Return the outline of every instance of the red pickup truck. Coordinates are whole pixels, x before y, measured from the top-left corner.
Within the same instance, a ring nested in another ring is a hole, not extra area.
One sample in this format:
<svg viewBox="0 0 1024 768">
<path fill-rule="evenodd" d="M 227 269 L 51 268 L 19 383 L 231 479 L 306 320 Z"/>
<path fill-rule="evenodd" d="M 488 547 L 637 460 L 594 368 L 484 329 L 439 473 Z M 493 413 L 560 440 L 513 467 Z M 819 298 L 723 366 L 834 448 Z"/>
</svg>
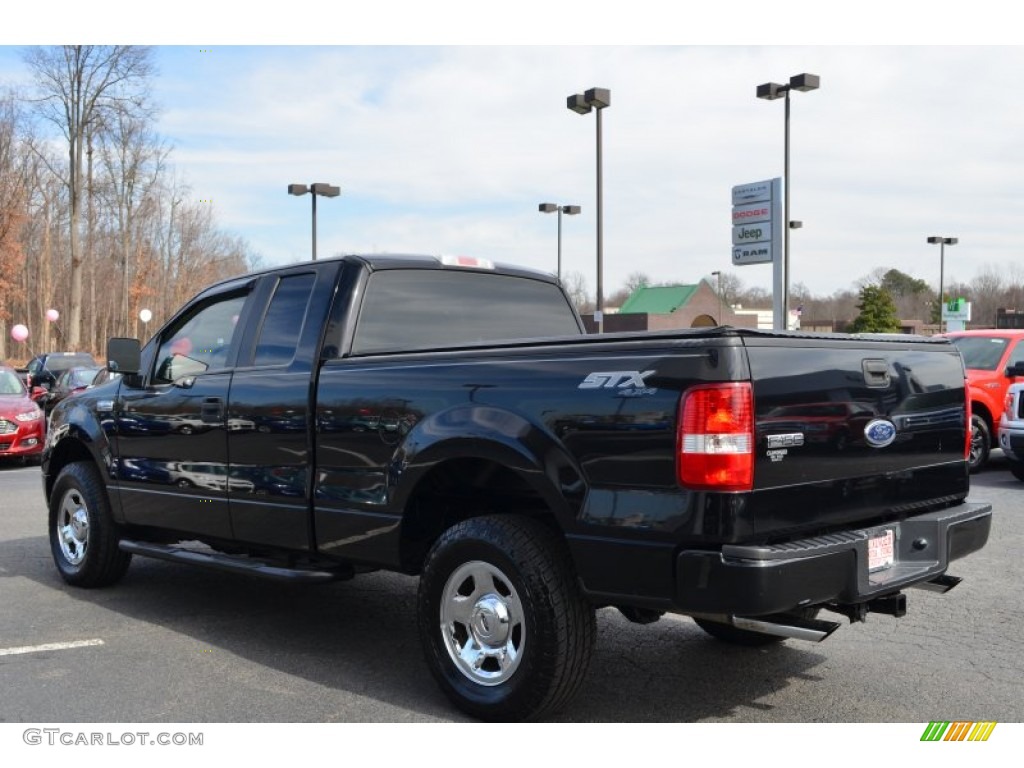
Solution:
<svg viewBox="0 0 1024 768">
<path fill-rule="evenodd" d="M 971 472 L 976 472 L 987 463 L 1009 385 L 1024 380 L 1024 330 L 998 329 L 956 331 L 945 334 L 959 348 L 967 370 L 972 410 L 972 438 L 969 459 Z"/>
</svg>

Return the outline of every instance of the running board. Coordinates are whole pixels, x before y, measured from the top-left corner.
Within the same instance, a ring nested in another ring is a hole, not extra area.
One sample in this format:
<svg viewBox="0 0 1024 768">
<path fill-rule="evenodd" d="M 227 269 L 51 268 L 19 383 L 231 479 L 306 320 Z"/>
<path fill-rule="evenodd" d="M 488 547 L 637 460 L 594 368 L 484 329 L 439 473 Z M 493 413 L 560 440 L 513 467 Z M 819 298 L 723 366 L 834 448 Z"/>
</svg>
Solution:
<svg viewBox="0 0 1024 768">
<path fill-rule="evenodd" d="M 179 547 L 127 540 L 120 540 L 119 547 L 122 551 L 137 555 L 211 569 L 258 576 L 278 581 L 312 583 L 320 583 L 350 578 L 354 573 L 349 569 L 343 569 L 338 571 L 301 569 L 272 565 L 266 562 L 212 552 L 201 552 Z"/>
<path fill-rule="evenodd" d="M 814 619 L 806 619 L 789 616 L 778 616 L 776 621 L 769 617 L 753 618 L 734 616 L 729 620 L 731 624 L 740 629 L 748 630 L 774 636 L 819 642 L 824 640 L 841 626 L 839 623 Z"/>
</svg>

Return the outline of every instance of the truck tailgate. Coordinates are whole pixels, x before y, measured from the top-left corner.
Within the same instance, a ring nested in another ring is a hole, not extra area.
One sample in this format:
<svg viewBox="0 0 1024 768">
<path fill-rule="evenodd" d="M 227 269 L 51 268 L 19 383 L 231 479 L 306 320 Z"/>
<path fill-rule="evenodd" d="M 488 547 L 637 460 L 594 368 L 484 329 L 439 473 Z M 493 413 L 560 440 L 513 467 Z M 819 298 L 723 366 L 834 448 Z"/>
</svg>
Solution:
<svg viewBox="0 0 1024 768">
<path fill-rule="evenodd" d="M 965 381 L 961 360 L 954 346 L 928 340 L 859 340 L 794 337 L 787 347 L 759 338 L 746 338 L 755 405 L 755 470 L 750 519 L 756 536 L 781 535 L 804 530 L 824 530 L 851 522 L 894 519 L 960 502 L 967 494 Z"/>
</svg>

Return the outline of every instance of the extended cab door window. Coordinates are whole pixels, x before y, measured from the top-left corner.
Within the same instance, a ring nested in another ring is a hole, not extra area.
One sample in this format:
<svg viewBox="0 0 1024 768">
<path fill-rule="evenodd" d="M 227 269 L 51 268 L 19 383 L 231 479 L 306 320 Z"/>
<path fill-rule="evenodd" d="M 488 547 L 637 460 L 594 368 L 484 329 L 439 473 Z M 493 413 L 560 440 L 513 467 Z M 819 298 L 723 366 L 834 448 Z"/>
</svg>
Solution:
<svg viewBox="0 0 1024 768">
<path fill-rule="evenodd" d="M 295 354 L 316 275 L 312 273 L 306 273 L 286 276 L 280 279 L 261 327 L 255 350 L 253 366 L 285 365 L 291 362 Z"/>
<path fill-rule="evenodd" d="M 265 276 L 259 288 L 251 338 L 246 338 L 232 382 L 228 416 L 228 447 L 231 476 L 237 483 L 229 489 L 230 512 L 235 539 L 302 550 L 309 547 L 309 516 L 307 490 L 311 470 L 310 437 L 310 388 L 315 352 L 338 268 L 336 264 L 322 264 Z"/>
</svg>

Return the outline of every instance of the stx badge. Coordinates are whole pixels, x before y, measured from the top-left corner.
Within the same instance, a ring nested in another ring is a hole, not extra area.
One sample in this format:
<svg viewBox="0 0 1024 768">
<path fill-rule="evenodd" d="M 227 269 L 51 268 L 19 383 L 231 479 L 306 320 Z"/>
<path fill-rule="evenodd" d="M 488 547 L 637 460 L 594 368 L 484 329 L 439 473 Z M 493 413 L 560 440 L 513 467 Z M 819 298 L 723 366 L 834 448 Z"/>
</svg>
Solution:
<svg viewBox="0 0 1024 768">
<path fill-rule="evenodd" d="M 654 374 L 655 370 L 640 371 L 624 371 L 592 372 L 578 385 L 578 389 L 616 389 L 620 391 L 616 394 L 624 396 L 635 396 L 647 394 L 653 394 L 658 390 L 646 386 L 645 379 Z"/>
</svg>

